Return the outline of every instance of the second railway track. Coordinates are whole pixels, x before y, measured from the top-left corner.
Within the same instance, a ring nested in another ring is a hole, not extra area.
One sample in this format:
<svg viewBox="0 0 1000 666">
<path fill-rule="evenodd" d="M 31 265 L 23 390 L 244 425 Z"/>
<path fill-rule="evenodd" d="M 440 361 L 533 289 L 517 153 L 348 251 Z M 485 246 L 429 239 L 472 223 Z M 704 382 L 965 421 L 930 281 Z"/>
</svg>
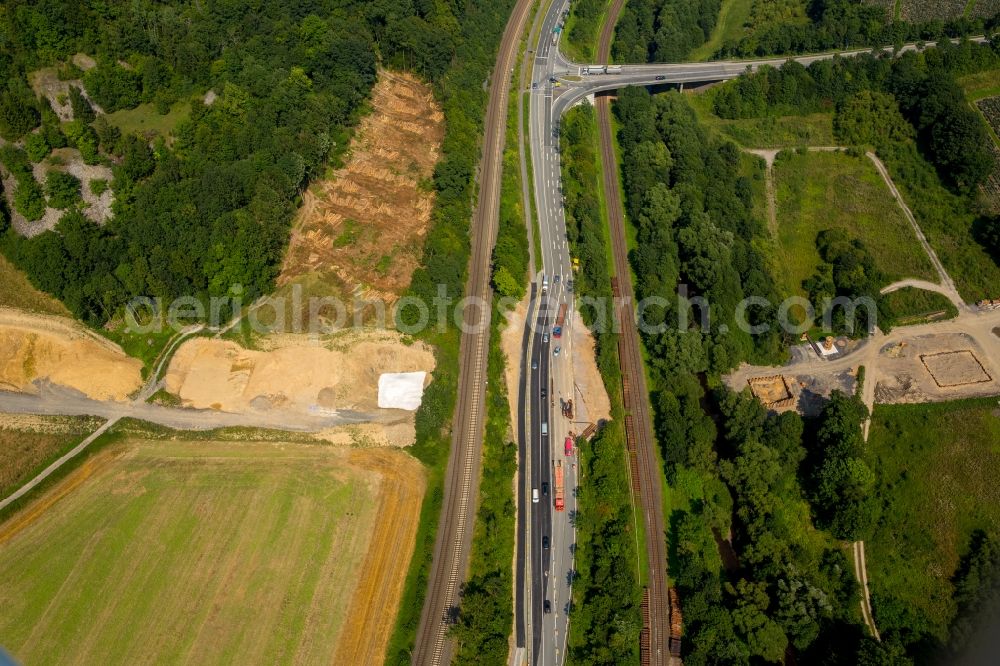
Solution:
<svg viewBox="0 0 1000 666">
<path fill-rule="evenodd" d="M 662 483 L 652 426 L 644 368 L 633 308 L 634 298 L 624 224 L 624 216 L 617 174 L 617 162 L 614 152 L 609 99 L 598 95 L 596 105 L 606 202 L 610 226 L 615 279 L 615 312 L 620 328 L 618 348 L 622 376 L 623 400 L 626 416 L 626 440 L 633 484 L 637 485 L 644 520 L 649 571 L 642 605 L 643 629 L 640 635 L 641 664 L 663 665 L 673 662 L 667 643 L 670 635 L 670 607 L 667 582 L 667 552 L 662 504 Z M 611 37 L 624 0 L 614 0 L 601 32 L 597 56 L 599 63 L 609 63 Z"/>
</svg>

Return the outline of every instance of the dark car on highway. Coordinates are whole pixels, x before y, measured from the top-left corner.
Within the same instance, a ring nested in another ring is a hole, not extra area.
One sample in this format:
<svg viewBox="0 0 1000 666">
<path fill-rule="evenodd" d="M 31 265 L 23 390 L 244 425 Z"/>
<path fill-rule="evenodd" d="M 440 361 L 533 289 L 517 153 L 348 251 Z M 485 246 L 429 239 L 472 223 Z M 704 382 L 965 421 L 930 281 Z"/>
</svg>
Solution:
<svg viewBox="0 0 1000 666">
<path fill-rule="evenodd" d="M 544 600 L 543 608 L 545 613 L 547 614 L 551 612 L 551 604 L 549 600 Z"/>
<path fill-rule="evenodd" d="M 543 496 L 547 496 L 548 494 L 549 487 L 548 482 L 542 482 L 541 487 Z"/>
<path fill-rule="evenodd" d="M 549 538 L 547 535 L 543 535 L 542 539 L 542 543 L 543 549 L 548 549 L 549 547 Z"/>
</svg>

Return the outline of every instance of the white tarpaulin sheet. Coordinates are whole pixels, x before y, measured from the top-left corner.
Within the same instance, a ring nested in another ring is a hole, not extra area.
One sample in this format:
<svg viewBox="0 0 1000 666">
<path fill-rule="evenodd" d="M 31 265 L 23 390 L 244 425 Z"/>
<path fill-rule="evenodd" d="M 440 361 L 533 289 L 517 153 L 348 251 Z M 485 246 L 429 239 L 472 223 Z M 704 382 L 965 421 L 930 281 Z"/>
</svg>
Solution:
<svg viewBox="0 0 1000 666">
<path fill-rule="evenodd" d="M 403 409 L 412 411 L 418 409 L 421 403 L 426 372 L 392 373 L 385 373 L 380 375 L 378 385 L 378 407 L 383 408 Z"/>
</svg>

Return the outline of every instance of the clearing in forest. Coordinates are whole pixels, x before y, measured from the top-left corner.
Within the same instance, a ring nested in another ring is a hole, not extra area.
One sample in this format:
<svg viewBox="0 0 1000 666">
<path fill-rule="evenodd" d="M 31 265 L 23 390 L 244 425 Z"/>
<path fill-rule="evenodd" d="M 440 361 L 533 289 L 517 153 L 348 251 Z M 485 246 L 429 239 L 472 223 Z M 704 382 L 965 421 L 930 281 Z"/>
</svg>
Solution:
<svg viewBox="0 0 1000 666">
<path fill-rule="evenodd" d="M 35 503 L 42 504 L 69 485 L 72 489 L 35 517 L 30 505 L 0 526 L 0 629 L 6 648 L 23 663 L 337 663 L 336 655 L 348 656 L 342 663 L 378 663 L 383 659 L 387 636 L 411 555 L 425 481 L 419 462 L 400 452 L 351 450 L 326 445 L 163 441 L 112 441 Z M 342 637 L 361 642 L 364 651 L 341 646 Z"/>
<path fill-rule="evenodd" d="M 875 405 L 868 446 L 875 458 L 885 505 L 880 523 L 865 545 L 876 624 L 883 633 L 894 629 L 920 627 L 943 641 L 956 611 L 953 578 L 968 550 L 973 530 L 981 529 L 995 538 L 1000 532 L 1000 417 L 996 397 L 931 404 L 899 405 Z"/>
<path fill-rule="evenodd" d="M 365 298 L 394 302 L 410 284 L 413 272 L 419 264 L 434 199 L 430 183 L 444 134 L 443 115 L 434 100 L 431 88 L 410 75 L 382 70 L 372 92 L 371 113 L 361 121 L 342 168 L 314 183 L 304 195 L 304 203 L 294 223 L 290 242 L 278 284 L 283 287 L 295 281 L 303 284 L 307 295 L 334 295 L 344 298 L 360 290 Z"/>
<path fill-rule="evenodd" d="M 899 207 L 871 162 L 864 156 L 857 157 L 838 152 L 809 152 L 804 154 L 790 151 L 779 154 L 774 167 L 777 198 L 777 240 L 774 259 L 775 273 L 786 295 L 806 295 L 801 283 L 814 275 L 822 261 L 816 246 L 817 234 L 828 229 L 841 229 L 863 242 L 889 283 L 904 278 L 918 278 L 936 282 L 937 275 Z"/>
</svg>

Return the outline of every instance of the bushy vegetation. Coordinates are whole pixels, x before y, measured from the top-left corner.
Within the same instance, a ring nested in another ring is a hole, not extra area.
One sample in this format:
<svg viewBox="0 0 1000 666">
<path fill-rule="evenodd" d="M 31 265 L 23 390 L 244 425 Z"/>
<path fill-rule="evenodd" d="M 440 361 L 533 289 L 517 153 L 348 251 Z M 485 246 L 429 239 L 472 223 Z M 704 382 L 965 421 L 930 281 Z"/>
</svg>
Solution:
<svg viewBox="0 0 1000 666">
<path fill-rule="evenodd" d="M 997 402 L 995 397 L 933 404 L 875 406 L 868 445 L 875 462 L 878 501 L 884 506 L 877 527 L 865 543 L 875 619 L 883 638 L 905 644 L 908 653 L 919 663 L 960 663 L 956 656 L 984 618 L 984 605 L 997 595 L 997 525 L 1000 520 L 997 471 L 1000 466 L 995 442 L 1000 441 L 1000 421 L 996 416 Z"/>
<path fill-rule="evenodd" d="M 81 51 L 95 56 L 99 65 L 83 76 L 88 92 L 107 112 L 149 101 L 162 105 L 211 88 L 219 97 L 210 107 L 195 101 L 187 118 L 176 127 L 174 143 L 157 142 L 153 160 L 100 135 L 81 95 L 69 91 L 77 119 L 64 129 L 70 144 L 79 148 L 88 164 L 113 156 L 116 162 L 114 218 L 106 225 L 82 227 L 87 253 L 80 255 L 58 230 L 27 240 L 8 234 L 2 248 L 40 287 L 60 297 L 75 314 L 94 324 L 112 318 L 134 294 L 160 297 L 225 295 L 239 283 L 248 301 L 270 289 L 283 251 L 296 197 L 312 178 L 323 171 L 329 157 L 344 148 L 348 134 L 375 79 L 377 61 L 413 69 L 437 83 L 446 105 L 464 105 L 475 114 L 484 70 L 469 66 L 470 60 L 493 55 L 480 36 L 509 3 L 449 2 L 438 3 L 298 1 L 263 9 L 242 0 L 229 4 L 188 2 L 168 6 L 141 2 L 111 13 L 100 3 L 55 0 L 44 4 L 10 2 L 0 16 L 8 41 L 0 67 L 9 85 L 0 97 L 0 132 L 14 140 L 38 124 L 48 109 L 28 92 L 24 73 L 38 66 L 58 63 Z M 442 199 L 475 165 L 477 122 L 452 124 L 439 179 Z M 463 252 L 446 252 L 434 263 L 456 262 L 443 269 L 455 283 L 466 266 Z M 78 267 L 70 277 L 52 267 L 72 264 Z M 454 216 L 463 234 L 466 218 Z M 459 187 L 458 198 L 468 198 L 468 189 Z M 465 66 L 446 74 L 455 62 Z M 465 154 L 457 165 L 458 145 Z"/>
<path fill-rule="evenodd" d="M 81 185 L 80 180 L 71 174 L 60 171 L 50 171 L 46 178 L 45 187 L 49 205 L 54 208 L 61 209 L 69 208 L 79 201 L 81 196 Z"/>
<path fill-rule="evenodd" d="M 564 36 L 565 42 L 560 45 L 562 51 L 572 59 L 582 62 L 589 62 L 594 59 L 598 36 L 609 0 L 578 0 L 570 4 L 570 15 L 566 22 Z"/>
<path fill-rule="evenodd" d="M 626 3 L 616 26 L 612 55 L 616 61 L 631 62 L 677 62 L 685 60 L 693 50 L 706 42 L 714 29 L 722 2 L 718 0 L 641 0 Z"/>
<path fill-rule="evenodd" d="M 616 334 L 611 326 L 598 326 L 595 330 L 598 365 L 611 400 L 613 421 L 602 428 L 589 445 L 578 448 L 581 475 L 585 480 L 578 495 L 577 538 L 568 659 L 573 663 L 638 663 L 638 636 L 641 626 L 639 581 L 637 567 L 637 540 L 626 459 Z M 575 290 L 581 296 L 609 301 L 611 293 L 608 247 L 603 223 L 596 120 L 593 107 L 586 105 L 567 112 L 560 125 L 567 231 L 573 255 L 581 260 Z M 584 308 L 581 313 L 587 326 L 593 326 L 601 316 L 611 317 L 613 313 Z"/>
</svg>

